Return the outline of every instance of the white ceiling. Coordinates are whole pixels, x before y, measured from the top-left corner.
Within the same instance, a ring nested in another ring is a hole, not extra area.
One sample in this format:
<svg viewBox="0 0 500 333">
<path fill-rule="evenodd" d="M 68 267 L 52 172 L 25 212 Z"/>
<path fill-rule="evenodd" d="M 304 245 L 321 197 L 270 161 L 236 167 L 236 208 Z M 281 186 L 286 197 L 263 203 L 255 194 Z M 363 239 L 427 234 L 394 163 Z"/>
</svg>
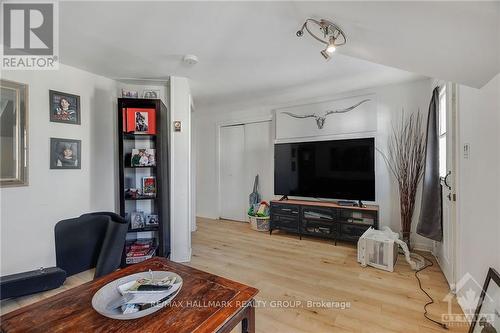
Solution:
<svg viewBox="0 0 500 333">
<path fill-rule="evenodd" d="M 290 98 L 290 92 L 305 98 L 414 79 L 423 75 L 479 87 L 488 82 L 500 69 L 500 2 L 181 2 L 60 2 L 60 44 L 61 62 L 112 78 L 147 78 L 164 79 L 171 75 L 189 77 L 197 107 L 270 98 L 281 95 Z M 319 53 L 322 45 L 308 37 L 298 38 L 294 34 L 307 17 L 331 19 L 340 25 L 348 35 L 348 44 L 340 49 L 330 62 L 325 62 Z M 201 63 L 191 68 L 181 62 L 183 54 L 197 54 Z"/>
</svg>

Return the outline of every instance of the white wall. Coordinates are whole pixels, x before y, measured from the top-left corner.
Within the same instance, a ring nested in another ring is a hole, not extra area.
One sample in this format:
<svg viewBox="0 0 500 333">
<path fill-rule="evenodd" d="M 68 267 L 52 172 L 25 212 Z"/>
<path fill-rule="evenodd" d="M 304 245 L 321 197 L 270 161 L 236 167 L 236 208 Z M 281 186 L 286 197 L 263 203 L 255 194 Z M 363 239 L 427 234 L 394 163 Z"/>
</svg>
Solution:
<svg viewBox="0 0 500 333">
<path fill-rule="evenodd" d="M 482 285 L 489 267 L 493 267 L 500 272 L 500 145 L 500 74 L 499 74 L 481 89 L 459 86 L 458 96 L 459 142 L 460 152 L 466 143 L 470 145 L 470 157 L 466 160 L 463 155 L 459 156 L 458 161 L 459 171 L 458 175 L 459 186 L 457 196 L 459 206 L 457 256 L 458 260 L 457 275 L 459 280 L 467 273 L 471 274 L 474 279 Z"/>
<path fill-rule="evenodd" d="M 67 66 L 61 65 L 59 71 L 3 71 L 1 78 L 29 84 L 29 186 L 22 187 L 4 188 L 0 189 L 1 214 L 1 267 L 0 275 L 46 267 L 55 265 L 54 226 L 59 220 L 77 216 L 93 210 L 115 210 L 115 182 L 116 86 L 116 82 L 106 78 Z M 49 170 L 49 143 L 50 137 L 74 138 L 82 141 L 82 161 L 81 170 Z M 80 95 L 81 111 L 81 125 L 72 125 L 49 122 L 49 89 Z"/>
<path fill-rule="evenodd" d="M 181 132 L 171 132 L 170 153 L 171 158 L 170 163 L 170 174 L 171 198 L 170 196 L 171 219 L 170 223 L 171 229 L 171 259 L 175 261 L 182 262 L 190 261 L 191 255 L 191 226 L 192 214 L 190 202 L 191 180 L 191 112 L 191 96 L 187 78 L 171 77 L 170 82 L 170 105 L 171 123 L 174 121 L 181 121 L 182 127 Z"/>
<path fill-rule="evenodd" d="M 75 217 L 91 211 L 116 211 L 118 204 L 117 163 L 118 159 L 117 142 L 117 108 L 116 101 L 122 87 L 136 89 L 141 93 L 145 87 L 161 88 L 161 99 L 166 102 L 168 92 L 164 84 L 132 84 L 119 82 L 65 65 L 61 65 L 59 71 L 3 71 L 1 78 L 29 84 L 29 186 L 0 189 L 1 258 L 0 267 L 0 276 L 43 267 L 55 266 L 54 225 L 60 220 Z M 176 78 L 178 90 L 175 94 L 174 117 L 180 117 L 184 124 L 184 132 L 172 137 L 176 180 L 171 194 L 174 199 L 171 204 L 178 206 L 173 212 L 172 220 L 182 224 L 190 218 L 189 211 L 182 208 L 189 205 L 189 179 L 177 173 L 184 172 L 189 159 L 190 131 L 188 114 L 184 113 L 186 101 L 178 96 L 189 96 L 189 87 L 186 79 Z M 49 170 L 49 143 L 50 137 L 74 138 L 82 141 L 82 170 Z M 49 122 L 49 89 L 80 95 L 81 111 L 81 125 L 71 125 Z M 189 260 L 190 250 L 190 233 L 181 231 L 180 235 L 172 234 L 173 259 L 180 258 L 179 261 Z M 179 232 L 177 225 L 175 231 Z"/>
<path fill-rule="evenodd" d="M 261 118 L 267 118 L 271 116 L 271 110 L 292 105 L 267 105 L 241 110 L 233 110 L 222 107 L 218 113 L 209 112 L 203 113 L 204 109 L 198 109 L 195 115 L 196 121 L 197 151 L 197 215 L 203 217 L 218 218 L 219 199 L 217 195 L 218 181 L 217 159 L 218 153 L 217 131 L 220 123 L 243 122 L 250 121 Z M 345 93 L 332 96 L 325 96 L 293 104 L 293 105 L 318 102 L 333 99 L 370 94 L 374 94 L 377 102 L 377 131 L 376 144 L 379 149 L 386 150 L 386 144 L 393 120 L 398 120 L 403 107 L 407 113 L 419 110 L 424 113 L 424 121 L 426 120 L 428 107 L 431 96 L 431 79 L 416 81 Z M 380 155 L 376 154 L 376 202 L 380 207 L 380 224 L 389 226 L 395 231 L 400 231 L 399 203 L 397 185 Z M 413 235 L 413 243 L 417 248 L 431 249 L 431 242 L 421 236 Z M 418 193 L 413 225 L 415 229 L 419 213 L 420 193 Z"/>
</svg>

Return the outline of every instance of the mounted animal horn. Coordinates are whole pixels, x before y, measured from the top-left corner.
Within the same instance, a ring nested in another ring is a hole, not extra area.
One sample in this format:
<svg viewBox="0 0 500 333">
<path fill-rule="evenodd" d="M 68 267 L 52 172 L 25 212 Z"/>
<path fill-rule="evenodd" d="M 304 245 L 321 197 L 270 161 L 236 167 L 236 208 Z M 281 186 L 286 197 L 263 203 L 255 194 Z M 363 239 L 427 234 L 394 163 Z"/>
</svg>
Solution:
<svg viewBox="0 0 500 333">
<path fill-rule="evenodd" d="M 345 113 L 350 111 L 354 109 L 360 105 L 366 102 L 370 101 L 370 99 L 365 99 L 354 105 L 344 109 L 336 110 L 331 110 L 326 112 L 322 115 L 311 114 L 305 115 L 300 115 L 294 114 L 290 112 L 283 112 L 283 114 L 286 114 L 292 117 L 299 119 L 310 118 L 314 118 L 316 121 L 318 128 L 318 129 L 322 129 L 326 120 L 326 117 L 331 114 L 338 113 Z"/>
</svg>

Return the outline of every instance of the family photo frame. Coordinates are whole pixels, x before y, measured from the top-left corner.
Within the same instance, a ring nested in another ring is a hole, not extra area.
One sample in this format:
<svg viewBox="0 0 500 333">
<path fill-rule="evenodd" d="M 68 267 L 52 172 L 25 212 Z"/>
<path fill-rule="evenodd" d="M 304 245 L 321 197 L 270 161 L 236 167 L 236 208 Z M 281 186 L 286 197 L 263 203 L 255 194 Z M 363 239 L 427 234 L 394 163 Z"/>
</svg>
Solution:
<svg viewBox="0 0 500 333">
<path fill-rule="evenodd" d="M 50 169 L 81 169 L 81 140 L 72 139 L 56 138 L 50 138 Z"/>
<path fill-rule="evenodd" d="M 80 125 L 81 123 L 80 96 L 72 94 L 57 91 L 53 90 L 49 90 L 49 101 L 50 121 L 69 124 Z"/>
</svg>

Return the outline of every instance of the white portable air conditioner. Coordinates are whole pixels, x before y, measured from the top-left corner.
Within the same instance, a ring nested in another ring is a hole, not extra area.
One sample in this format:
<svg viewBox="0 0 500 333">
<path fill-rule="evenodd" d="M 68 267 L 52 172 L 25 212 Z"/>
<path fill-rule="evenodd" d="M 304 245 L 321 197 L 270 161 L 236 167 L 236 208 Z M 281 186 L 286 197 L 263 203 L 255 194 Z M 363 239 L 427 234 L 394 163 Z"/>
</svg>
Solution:
<svg viewBox="0 0 500 333">
<path fill-rule="evenodd" d="M 406 243 L 400 240 L 397 233 L 392 232 L 390 228 L 386 227 L 382 230 L 377 230 L 370 228 L 364 232 L 358 241 L 358 261 L 364 268 L 368 265 L 373 267 L 392 272 L 396 263 L 398 255 L 398 247 L 401 246 L 405 254 L 406 260 L 410 265 L 413 270 L 420 270 L 425 264 L 424 258 L 416 254 L 411 254 L 414 260 L 412 260 Z"/>
<path fill-rule="evenodd" d="M 392 272 L 394 271 L 394 265 L 396 264 L 398 253 L 398 245 L 395 241 L 394 236 L 388 233 L 370 228 L 365 231 L 358 241 L 358 261 L 364 268 L 368 265 L 384 270 Z M 396 238 L 397 240 L 397 233 Z"/>
</svg>

